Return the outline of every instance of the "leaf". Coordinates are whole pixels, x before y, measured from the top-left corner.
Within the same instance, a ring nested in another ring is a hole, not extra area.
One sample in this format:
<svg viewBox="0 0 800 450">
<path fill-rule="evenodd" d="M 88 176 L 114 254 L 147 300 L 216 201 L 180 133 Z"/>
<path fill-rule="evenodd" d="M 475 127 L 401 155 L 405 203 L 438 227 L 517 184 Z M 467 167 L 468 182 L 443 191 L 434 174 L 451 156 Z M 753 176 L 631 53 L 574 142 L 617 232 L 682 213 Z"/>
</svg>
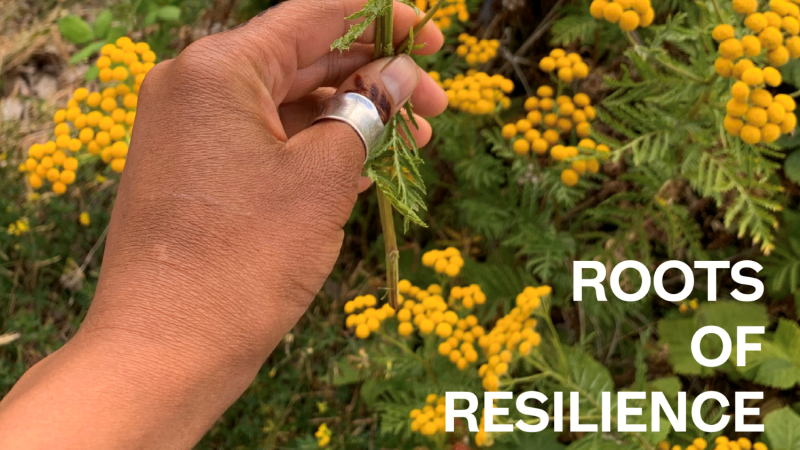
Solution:
<svg viewBox="0 0 800 450">
<path fill-rule="evenodd" d="M 75 15 L 69 15 L 59 19 L 58 24 L 59 31 L 64 38 L 73 43 L 78 44 L 84 44 L 94 39 L 94 34 L 88 23 L 81 18 Z"/>
<path fill-rule="evenodd" d="M 674 319 L 662 319 L 658 323 L 659 344 L 666 345 L 668 352 L 668 361 L 675 373 L 685 375 L 709 375 L 713 373 L 713 369 L 703 367 L 693 357 L 690 346 L 692 336 L 696 333 L 697 327 L 694 318 L 676 318 Z"/>
<path fill-rule="evenodd" d="M 793 322 L 785 319 L 781 319 L 772 340 L 760 339 L 761 345 L 761 352 L 747 352 L 747 365 L 742 367 L 737 366 L 738 371 L 758 384 L 781 389 L 789 389 L 800 382 L 800 326 Z M 732 357 L 736 358 L 736 349 L 734 348 Z"/>
<path fill-rule="evenodd" d="M 800 150 L 796 150 L 788 156 L 784 162 L 784 171 L 787 178 L 796 184 L 800 184 Z"/>
<path fill-rule="evenodd" d="M 346 355 L 336 362 L 333 368 L 333 386 L 340 386 L 357 383 L 363 379 L 363 375 L 362 371 L 352 366 L 349 361 Z"/>
<path fill-rule="evenodd" d="M 780 68 L 782 76 L 783 82 L 790 84 L 796 87 L 800 88 L 800 60 L 793 60 Z"/>
<path fill-rule="evenodd" d="M 346 20 L 350 21 L 363 18 L 364 20 L 356 24 L 351 25 L 345 35 L 335 40 L 331 45 L 331 50 L 337 49 L 341 51 L 348 50 L 353 43 L 358 39 L 375 19 L 383 15 L 387 10 L 393 6 L 392 1 L 382 0 L 369 0 L 361 10 L 345 18 Z"/>
<path fill-rule="evenodd" d="M 95 80 L 99 75 L 99 68 L 95 65 L 91 65 L 87 71 L 85 75 L 85 79 L 87 82 Z"/>
<path fill-rule="evenodd" d="M 765 433 L 770 443 L 770 450 L 800 450 L 800 417 L 788 406 L 770 413 L 764 418 Z"/>
<path fill-rule="evenodd" d="M 113 20 L 113 15 L 109 9 L 104 9 L 96 18 L 94 24 L 94 34 L 96 38 L 101 39 L 105 39 L 110 29 L 112 20 Z"/>
<path fill-rule="evenodd" d="M 113 43 L 119 38 L 127 35 L 128 32 L 127 28 L 120 26 L 114 27 L 110 29 L 104 41 L 108 43 Z"/>
<path fill-rule="evenodd" d="M 82 62 L 89 58 L 102 48 L 105 43 L 104 41 L 97 41 L 88 45 L 77 52 L 70 58 L 69 63 L 72 65 L 77 63 Z"/>
<path fill-rule="evenodd" d="M 143 20 L 142 25 L 146 27 L 156 23 L 156 22 L 158 18 L 158 11 L 157 9 L 153 9 L 148 12 Z"/>
<path fill-rule="evenodd" d="M 158 20 L 165 22 L 176 22 L 180 20 L 181 11 L 179 7 L 175 6 L 168 5 L 162 7 L 157 10 L 157 16 Z"/>
<path fill-rule="evenodd" d="M 666 345 L 669 352 L 668 361 L 676 373 L 686 375 L 698 375 L 707 376 L 713 373 L 715 369 L 702 366 L 695 360 L 691 352 L 691 342 L 696 332 L 703 326 L 711 325 L 723 328 L 734 341 L 738 326 L 766 326 L 769 322 L 764 304 L 745 303 L 730 301 L 717 301 L 704 304 L 693 317 L 661 319 L 658 323 L 659 341 L 662 345 Z M 713 336 L 708 336 L 702 340 L 701 348 L 703 353 L 708 359 L 718 356 L 721 351 L 721 340 Z"/>
<path fill-rule="evenodd" d="M 602 392 L 615 392 L 613 380 L 607 368 L 589 355 L 582 351 L 575 349 L 567 349 L 567 362 L 569 373 L 569 378 L 572 384 L 563 386 L 565 393 L 564 401 L 569 402 L 569 391 L 579 391 L 579 411 L 581 416 L 600 416 L 602 412 L 600 408 Z M 599 420 L 587 420 L 586 423 L 599 423 Z M 616 401 L 612 399 L 612 408 L 616 408 Z"/>
</svg>

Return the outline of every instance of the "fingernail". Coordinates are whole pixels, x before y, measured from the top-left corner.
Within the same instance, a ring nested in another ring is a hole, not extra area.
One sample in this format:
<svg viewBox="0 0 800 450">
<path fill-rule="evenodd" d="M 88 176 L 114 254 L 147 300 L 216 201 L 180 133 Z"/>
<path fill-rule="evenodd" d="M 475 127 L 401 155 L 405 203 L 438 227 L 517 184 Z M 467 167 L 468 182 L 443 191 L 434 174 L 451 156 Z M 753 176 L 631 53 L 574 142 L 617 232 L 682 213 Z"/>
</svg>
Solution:
<svg viewBox="0 0 800 450">
<path fill-rule="evenodd" d="M 411 57 L 404 54 L 395 57 L 381 70 L 380 77 L 386 89 L 392 97 L 396 106 L 398 106 L 410 97 L 419 80 L 418 67 Z"/>
</svg>

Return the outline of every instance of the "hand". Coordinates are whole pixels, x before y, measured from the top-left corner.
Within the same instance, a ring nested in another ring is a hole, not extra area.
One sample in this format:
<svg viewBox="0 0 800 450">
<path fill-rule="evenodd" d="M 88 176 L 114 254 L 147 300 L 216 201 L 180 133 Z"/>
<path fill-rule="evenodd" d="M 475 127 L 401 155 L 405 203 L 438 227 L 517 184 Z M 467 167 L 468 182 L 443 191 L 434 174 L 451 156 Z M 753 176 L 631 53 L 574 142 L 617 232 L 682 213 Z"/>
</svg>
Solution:
<svg viewBox="0 0 800 450">
<path fill-rule="evenodd" d="M 330 44 L 348 30 L 344 18 L 363 7 L 363 0 L 292 0 L 269 10 L 243 27 L 199 40 L 173 60 L 156 65 L 142 86 L 129 156 L 113 212 L 98 289 L 84 324 L 71 342 L 28 372 L 0 406 L 0 448 L 14 448 L 13 443 L 89 448 L 166 448 L 191 446 L 250 383 L 266 357 L 301 316 L 332 269 L 341 247 L 344 226 L 360 190 L 367 186 L 359 179 L 365 151 L 355 132 L 346 124 L 326 120 L 311 126 L 323 98 L 355 87 L 355 79 L 384 93 L 388 101 L 379 107 L 385 115 L 394 114 L 409 97 L 422 116 L 439 114 L 448 104 L 443 90 L 407 56 L 372 62 L 373 27 L 347 52 L 330 51 Z M 419 19 L 413 9 L 396 1 L 394 31 L 398 44 Z M 437 51 L 444 37 L 430 22 L 415 37 L 423 55 Z M 421 146 L 430 140 L 430 125 L 419 117 L 415 137 Z M 12 441 L 23 433 L 31 440 Z"/>
</svg>

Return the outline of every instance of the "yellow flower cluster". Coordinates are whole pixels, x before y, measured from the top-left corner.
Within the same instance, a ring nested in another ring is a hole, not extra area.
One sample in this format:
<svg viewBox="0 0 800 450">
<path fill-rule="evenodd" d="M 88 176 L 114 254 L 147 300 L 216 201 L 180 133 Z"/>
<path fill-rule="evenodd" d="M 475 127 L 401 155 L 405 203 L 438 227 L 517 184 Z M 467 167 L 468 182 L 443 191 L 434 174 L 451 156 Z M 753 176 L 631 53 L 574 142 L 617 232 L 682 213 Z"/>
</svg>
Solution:
<svg viewBox="0 0 800 450">
<path fill-rule="evenodd" d="M 609 153 L 610 148 L 604 144 L 597 144 L 587 137 L 591 134 L 591 121 L 596 117 L 596 113 L 587 94 L 579 93 L 572 97 L 563 95 L 553 99 L 553 89 L 548 86 L 540 86 L 537 91 L 537 96 L 528 97 L 524 105 L 528 113 L 526 118 L 504 125 L 501 131 L 503 137 L 512 141 L 512 148 L 516 155 L 525 156 L 532 150 L 536 154 L 545 154 L 549 149 L 552 160 L 563 161 L 579 156 L 579 148 L 593 152 Z M 563 170 L 561 176 L 562 182 L 569 187 L 577 184 L 580 175 L 586 172 L 598 173 L 600 165 L 596 158 L 571 160 L 571 167 Z M 577 147 L 559 145 L 561 134 L 569 133 L 573 128 L 573 123 L 577 137 L 582 138 Z"/>
<path fill-rule="evenodd" d="M 89 213 L 84 211 L 83 213 L 82 211 L 79 217 L 79 222 L 82 226 L 86 226 L 90 225 L 91 221 Z"/>
<path fill-rule="evenodd" d="M 30 231 L 30 227 L 29 222 L 27 218 L 23 217 L 10 224 L 7 229 L 7 234 L 18 237 Z"/>
<path fill-rule="evenodd" d="M 745 27 L 754 34 L 746 35 L 739 40 L 735 38 L 735 30 L 733 26 L 726 24 L 717 25 L 712 33 L 712 37 L 719 42 L 719 52 L 722 58 L 733 61 L 743 56 L 754 57 L 761 55 L 762 48 L 766 50 L 767 62 L 771 67 L 780 67 L 786 64 L 789 60 L 800 57 L 800 9 L 797 5 L 785 0 L 771 0 L 769 4 L 770 10 L 763 13 L 757 12 L 758 4 L 755 0 L 734 0 L 733 5 L 736 12 L 747 15 L 744 21 Z"/>
<path fill-rule="evenodd" d="M 475 436 L 475 442 L 478 447 L 489 447 L 493 446 L 494 442 L 493 435 L 486 432 L 485 429 L 485 421 L 484 423 L 485 414 L 481 411 L 481 418 L 479 424 L 478 431 Z M 493 407 L 497 407 L 497 402 L 493 400 Z"/>
<path fill-rule="evenodd" d="M 577 147 L 556 145 L 550 150 L 551 158 L 557 161 L 563 161 L 579 155 L 580 153 L 579 149 L 594 152 L 594 154 L 603 154 L 605 156 L 610 152 L 610 148 L 604 144 L 598 144 L 590 138 L 580 140 Z M 594 173 L 599 172 L 600 164 L 597 158 L 573 159 L 569 168 L 563 170 L 560 177 L 562 182 L 569 187 L 575 186 L 578 183 L 580 176 L 587 172 Z"/>
<path fill-rule="evenodd" d="M 429 394 L 426 399 L 426 405 L 421 409 L 414 409 L 410 412 L 409 416 L 412 421 L 411 426 L 412 432 L 419 433 L 425 436 L 431 436 L 440 433 L 445 433 L 445 397 L 440 397 L 435 394 Z"/>
<path fill-rule="evenodd" d="M 558 79 L 566 83 L 570 83 L 574 80 L 587 78 L 589 71 L 589 67 L 582 59 L 580 55 L 576 53 L 571 53 L 567 54 L 563 49 L 557 48 L 551 51 L 549 55 L 541 59 L 539 63 L 539 68 L 545 72 L 551 73 L 556 71 Z"/>
<path fill-rule="evenodd" d="M 441 6 L 432 19 L 439 29 L 444 30 L 448 29 L 452 24 L 455 17 L 461 22 L 465 22 L 469 20 L 470 15 L 467 7 L 466 0 L 452 0 Z M 437 2 L 433 0 L 416 0 L 415 4 L 418 9 L 424 12 Z"/>
<path fill-rule="evenodd" d="M 477 363 L 479 356 L 475 346 L 475 341 L 485 336 L 485 331 L 483 327 L 479 325 L 477 317 L 472 314 L 463 319 L 458 319 L 455 324 L 455 329 L 448 333 L 449 330 L 439 330 L 437 326 L 437 335 L 445 340 L 438 345 L 438 352 L 441 356 L 446 357 L 460 370 L 466 370 L 472 364 Z"/>
<path fill-rule="evenodd" d="M 473 66 L 485 63 L 496 57 L 500 42 L 495 39 L 489 40 L 483 39 L 479 40 L 475 37 L 462 32 L 458 37 L 460 44 L 456 50 L 456 54 L 461 57 L 465 58 L 468 65 Z"/>
<path fill-rule="evenodd" d="M 621 30 L 628 32 L 632 31 L 640 27 L 647 27 L 651 25 L 655 16 L 650 0 L 614 0 L 610 2 L 606 0 L 593 0 L 590 6 L 590 14 L 596 19 L 603 19 L 611 23 L 617 23 Z"/>
<path fill-rule="evenodd" d="M 516 306 L 505 316 L 498 320 L 494 328 L 487 334 L 478 339 L 478 344 L 488 359 L 487 363 L 480 366 L 479 371 L 484 389 L 488 391 L 497 391 L 499 387 L 499 377 L 504 375 L 508 370 L 508 364 L 512 359 L 512 352 L 516 351 L 522 355 L 528 355 L 533 347 L 539 346 L 542 337 L 534 330 L 538 321 L 530 316 L 534 310 L 540 306 L 542 297 L 550 294 L 552 289 L 548 286 L 534 287 L 528 286 L 516 297 Z"/>
<path fill-rule="evenodd" d="M 761 87 L 752 89 L 747 82 L 752 71 L 756 71 L 760 77 L 761 69 L 753 67 L 743 72 L 742 81 L 735 82 L 731 89 L 732 98 L 726 104 L 726 115 L 723 123 L 726 130 L 731 135 L 740 137 L 743 142 L 750 144 L 756 144 L 760 142 L 769 143 L 776 141 L 783 134 L 792 132 L 796 126 L 797 120 L 794 112 L 796 104 L 793 98 L 785 94 L 778 94 L 774 96 L 767 90 Z M 776 70 L 769 67 L 765 69 Z M 752 83 L 756 85 L 761 83 Z"/>
<path fill-rule="evenodd" d="M 699 304 L 697 299 L 692 299 L 687 303 L 681 302 L 680 306 L 679 307 L 679 311 L 682 313 L 686 313 L 690 311 L 695 311 L 699 308 Z"/>
<path fill-rule="evenodd" d="M 44 144 L 33 144 L 28 150 L 28 159 L 20 166 L 20 170 L 28 173 L 27 179 L 33 189 L 40 189 L 46 180 L 51 183 L 53 192 L 59 195 L 65 193 L 68 185 L 74 183 L 78 166 L 78 160 L 74 157 L 70 156 L 72 151 L 76 152 L 81 149 L 83 144 L 78 138 L 70 138 L 68 125 L 62 122 L 55 127 L 56 137 L 56 142 L 50 141 Z"/>
<path fill-rule="evenodd" d="M 29 172 L 28 181 L 34 189 L 40 188 L 45 180 L 50 182 L 55 194 L 64 194 L 68 185 L 75 182 L 78 160 L 72 156 L 83 150 L 92 155 L 100 155 L 105 163 L 109 163 L 112 170 L 119 173 L 123 171 L 128 151 L 129 133 L 135 119 L 139 90 L 145 76 L 155 65 L 156 56 L 145 42 L 134 43 L 129 37 L 121 37 L 114 43 L 103 46 L 96 64 L 100 81 L 108 86 L 100 92 L 92 92 L 82 87 L 75 90 L 65 109 L 57 110 L 53 118 L 55 125 L 54 131 L 55 139 L 44 144 L 34 144 L 29 149 L 29 158 L 19 170 Z"/>
<path fill-rule="evenodd" d="M 749 439 L 742 437 L 735 441 L 724 436 L 715 438 L 713 450 L 768 450 L 768 446 L 763 443 L 752 443 Z M 702 438 L 696 438 L 691 444 L 684 448 L 679 445 L 672 445 L 667 441 L 661 441 L 657 446 L 657 450 L 712 450 L 707 441 Z"/>
<path fill-rule="evenodd" d="M 317 444 L 319 448 L 326 447 L 330 443 L 332 432 L 327 426 L 328 425 L 324 423 L 320 425 L 315 433 L 315 437 L 317 438 Z"/>
<path fill-rule="evenodd" d="M 511 105 L 511 100 L 507 95 L 515 89 L 513 81 L 500 75 L 489 76 L 487 73 L 470 70 L 465 74 L 459 74 L 452 78 L 441 80 L 439 74 L 435 72 L 430 72 L 431 77 L 446 91 L 450 108 L 477 115 L 484 115 L 493 114 L 498 106 L 505 110 Z"/>
<path fill-rule="evenodd" d="M 482 291 L 479 285 L 473 283 L 472 285 L 465 287 L 454 286 L 450 292 L 448 303 L 451 306 L 461 307 L 467 310 L 471 310 L 475 304 L 480 305 L 484 304 L 486 300 L 486 296 Z"/>
<path fill-rule="evenodd" d="M 388 303 L 379 308 L 373 308 L 378 303 L 374 295 L 358 296 L 354 299 L 345 303 L 344 308 L 344 312 L 348 314 L 346 321 L 347 328 L 351 328 L 355 327 L 355 335 L 361 339 L 367 339 L 371 333 L 379 330 L 382 322 L 388 318 L 395 316 L 395 310 Z M 363 313 L 357 311 L 364 309 Z"/>
<path fill-rule="evenodd" d="M 478 319 L 473 314 L 461 319 L 454 310 L 450 309 L 442 297 L 442 287 L 437 284 L 431 284 L 425 291 L 413 285 L 407 280 L 399 280 L 398 289 L 401 294 L 401 301 L 406 294 L 409 298 L 403 301 L 403 307 L 396 313 L 399 321 L 398 333 L 403 336 L 408 336 L 412 334 L 416 326 L 424 337 L 435 334 L 444 341 L 439 344 L 438 351 L 441 356 L 446 357 L 461 370 L 466 370 L 470 364 L 477 362 L 479 356 L 474 346 L 475 341 L 484 336 L 485 332 L 484 328 L 478 324 Z M 474 297 L 473 302 L 485 302 L 486 297 L 477 285 L 458 288 L 462 297 Z"/>
<path fill-rule="evenodd" d="M 442 289 L 439 285 L 433 284 L 426 291 L 414 286 L 407 280 L 400 280 L 398 287 L 400 294 L 400 299 L 403 303 L 402 309 L 396 313 L 399 322 L 398 333 L 403 336 L 409 336 L 414 330 L 415 324 L 419 329 L 421 334 L 430 335 L 435 331 L 442 334 L 448 331 L 452 334 L 452 328 L 458 320 L 457 314 L 453 311 L 449 310 L 446 303 L 441 295 Z M 404 294 L 414 298 L 405 300 Z"/>
<path fill-rule="evenodd" d="M 513 148 L 515 153 L 522 156 L 527 154 L 531 150 L 537 154 L 544 154 L 551 147 L 559 143 L 561 134 L 569 133 L 574 127 L 578 138 L 588 138 L 591 133 L 591 122 L 596 116 L 596 112 L 587 94 L 579 93 L 571 98 L 564 94 L 553 100 L 554 90 L 549 86 L 540 86 L 537 90 L 537 96 L 528 97 L 524 105 L 527 112 L 526 118 L 513 123 L 506 124 L 500 132 L 505 139 L 514 140 L 519 133 L 523 137 L 514 141 Z"/>
<path fill-rule="evenodd" d="M 746 14 L 744 25 L 751 33 L 737 40 L 735 28 L 727 23 L 716 26 L 711 35 L 719 44 L 718 51 L 720 56 L 715 60 L 715 70 L 721 77 L 734 77 L 737 81 L 731 88 L 732 99 L 726 104 L 727 115 L 724 122 L 725 130 L 750 144 L 775 142 L 780 136 L 794 130 L 797 120 L 794 113 L 795 103 L 791 97 L 781 94 L 773 96 L 766 88 L 780 86 L 783 78 L 777 68 L 800 56 L 800 6 L 785 0 L 770 0 L 769 11 L 758 12 L 758 2 L 754 0 L 733 0 L 733 8 L 737 13 Z M 760 68 L 750 58 L 759 57 L 765 49 L 767 66 Z"/>
<path fill-rule="evenodd" d="M 449 247 L 444 250 L 432 250 L 423 254 L 422 259 L 423 265 L 434 268 L 437 273 L 444 274 L 450 277 L 456 277 L 465 263 L 460 252 L 455 247 Z"/>
</svg>

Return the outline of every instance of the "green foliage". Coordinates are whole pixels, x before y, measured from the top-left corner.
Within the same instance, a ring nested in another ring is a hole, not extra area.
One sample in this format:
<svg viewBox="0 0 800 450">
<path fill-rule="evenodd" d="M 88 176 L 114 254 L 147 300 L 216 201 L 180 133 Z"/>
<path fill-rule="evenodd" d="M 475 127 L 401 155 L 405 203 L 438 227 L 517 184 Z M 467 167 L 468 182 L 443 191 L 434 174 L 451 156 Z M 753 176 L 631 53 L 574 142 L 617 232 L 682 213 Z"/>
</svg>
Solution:
<svg viewBox="0 0 800 450">
<path fill-rule="evenodd" d="M 62 18 L 58 22 L 58 27 L 61 34 L 67 40 L 76 44 L 84 44 L 94 39 L 95 35 L 90 25 L 81 18 L 75 15 L 69 15 Z"/>
<path fill-rule="evenodd" d="M 785 407 L 767 415 L 764 419 L 765 433 L 770 445 L 770 450 L 795 450 L 800 448 L 800 416 L 789 407 Z"/>
<path fill-rule="evenodd" d="M 800 235 L 798 231 L 800 227 L 800 212 L 787 210 L 783 214 L 781 232 L 778 238 L 778 244 L 775 250 L 769 258 L 762 258 L 763 272 L 766 279 L 766 286 L 775 298 L 780 298 L 790 295 L 794 295 L 798 305 L 800 305 Z"/>
<path fill-rule="evenodd" d="M 783 319 L 779 321 L 778 326 L 771 340 L 765 339 L 752 339 L 761 344 L 761 350 L 757 352 L 749 352 L 747 356 L 747 365 L 741 367 L 737 366 L 737 370 L 749 379 L 761 385 L 785 390 L 791 388 L 800 383 L 800 327 L 794 322 Z"/>
<path fill-rule="evenodd" d="M 784 162 L 784 171 L 788 179 L 795 183 L 800 184 L 800 150 L 795 150 L 788 156 Z"/>
<path fill-rule="evenodd" d="M 355 13 L 344 19 L 350 21 L 361 19 L 365 19 L 358 23 L 350 25 L 346 34 L 334 41 L 331 45 L 331 50 L 338 50 L 341 52 L 349 49 L 364 32 L 374 21 L 387 13 L 392 6 L 392 3 L 386 0 L 370 0 L 365 3 L 363 8 Z"/>
<path fill-rule="evenodd" d="M 729 301 L 705 302 L 692 317 L 662 318 L 658 323 L 659 343 L 667 348 L 669 352 L 669 363 L 676 374 L 709 376 L 714 373 L 715 369 L 702 366 L 693 357 L 691 351 L 691 341 L 697 331 L 704 326 L 717 326 L 726 331 L 733 341 L 735 340 L 738 326 L 767 326 L 769 322 L 764 306 L 760 304 Z M 717 357 L 721 352 L 721 340 L 713 335 L 707 335 L 701 343 L 701 351 L 706 358 L 712 359 Z M 719 367 L 723 369 L 730 366 L 730 362 Z"/>
</svg>

